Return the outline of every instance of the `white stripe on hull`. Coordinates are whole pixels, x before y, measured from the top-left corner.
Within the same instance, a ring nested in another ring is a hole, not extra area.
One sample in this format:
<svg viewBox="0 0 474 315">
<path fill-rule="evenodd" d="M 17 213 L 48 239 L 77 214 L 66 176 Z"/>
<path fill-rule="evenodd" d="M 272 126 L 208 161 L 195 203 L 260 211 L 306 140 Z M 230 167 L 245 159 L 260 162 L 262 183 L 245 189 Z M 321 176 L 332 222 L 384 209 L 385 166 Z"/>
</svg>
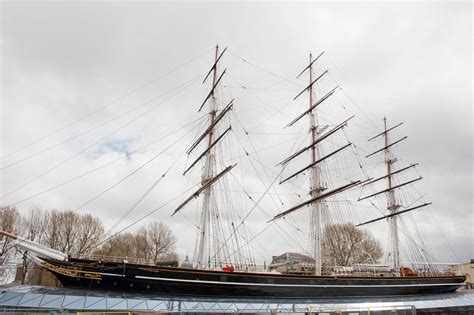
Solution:
<svg viewBox="0 0 474 315">
<path fill-rule="evenodd" d="M 324 288 L 329 287 L 335 287 L 339 288 L 350 287 L 364 288 L 379 287 L 422 287 L 445 286 L 460 286 L 460 283 L 450 283 L 428 284 L 404 284 L 382 285 L 336 285 L 326 284 L 316 285 L 306 284 L 280 284 L 258 283 L 248 283 L 232 282 L 218 281 L 196 280 L 166 278 L 143 276 L 135 276 L 136 279 L 154 280 L 163 281 L 178 282 L 191 283 L 214 284 L 234 285 L 249 286 L 264 286 L 287 287 L 320 287 Z"/>
</svg>

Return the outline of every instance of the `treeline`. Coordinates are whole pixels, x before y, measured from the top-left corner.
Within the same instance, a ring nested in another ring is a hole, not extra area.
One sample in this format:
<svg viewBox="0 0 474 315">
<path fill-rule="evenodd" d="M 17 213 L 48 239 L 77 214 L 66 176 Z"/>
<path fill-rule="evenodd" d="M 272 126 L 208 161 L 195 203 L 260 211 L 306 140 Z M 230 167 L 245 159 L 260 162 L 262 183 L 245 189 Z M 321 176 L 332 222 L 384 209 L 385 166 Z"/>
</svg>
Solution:
<svg viewBox="0 0 474 315">
<path fill-rule="evenodd" d="M 20 235 L 25 238 L 70 255 L 78 257 L 85 256 L 99 256 L 105 259 L 119 258 L 138 259 L 156 263 L 163 260 L 169 261 L 176 261 L 175 244 L 176 239 L 171 230 L 161 222 L 150 222 L 140 227 L 133 232 L 125 232 L 115 235 L 107 235 L 103 224 L 100 219 L 89 214 L 79 213 L 69 210 L 64 211 L 56 210 L 32 209 L 24 214 L 11 207 L 0 207 L 0 229 Z M 325 227 L 323 234 L 322 250 L 323 266 L 330 269 L 334 266 L 348 266 L 361 263 L 366 264 L 377 263 L 383 254 L 380 243 L 369 232 L 358 229 L 353 224 L 330 224 Z M 11 239 L 0 236 L 0 275 L 4 280 L 8 275 L 8 270 L 15 270 L 17 266 L 21 265 L 21 277 L 20 282 L 25 283 L 31 282 L 35 275 L 34 264 L 29 261 L 27 252 L 20 251 L 14 247 Z"/>
<path fill-rule="evenodd" d="M 174 251 L 175 237 L 170 229 L 165 225 L 163 223 L 154 221 L 140 228 L 135 233 L 127 232 L 123 233 L 111 238 L 105 242 L 93 253 L 96 255 L 122 257 L 128 257 L 147 260 L 155 262 L 162 260 L 176 260 L 177 256 Z"/>
<path fill-rule="evenodd" d="M 9 232 L 19 235 L 24 238 L 73 256 L 82 256 L 127 257 L 155 262 L 162 260 L 176 260 L 177 256 L 175 252 L 175 237 L 170 229 L 162 223 L 154 221 L 140 227 L 135 232 L 126 232 L 113 236 L 107 235 L 102 221 L 98 218 L 86 213 L 79 213 L 69 210 L 49 210 L 34 208 L 22 215 L 15 207 L 0 207 L 0 229 Z M 21 263 L 23 267 L 22 283 L 28 282 L 28 272 L 32 270 L 32 266 L 28 259 L 28 253 L 22 252 L 15 248 L 11 239 L 0 236 L 0 263 L 3 267 L 3 277 L 7 276 L 6 270 Z"/>
</svg>

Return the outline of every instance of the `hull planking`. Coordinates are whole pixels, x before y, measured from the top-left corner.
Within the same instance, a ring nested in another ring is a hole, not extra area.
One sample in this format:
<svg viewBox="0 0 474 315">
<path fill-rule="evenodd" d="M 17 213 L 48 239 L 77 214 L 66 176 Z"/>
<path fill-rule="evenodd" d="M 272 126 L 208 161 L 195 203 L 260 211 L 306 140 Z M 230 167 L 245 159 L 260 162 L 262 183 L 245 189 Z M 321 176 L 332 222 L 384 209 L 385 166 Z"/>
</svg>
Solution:
<svg viewBox="0 0 474 315">
<path fill-rule="evenodd" d="M 452 292 L 460 288 L 465 280 L 464 276 L 397 277 L 313 276 L 303 276 L 257 273 L 230 272 L 188 269 L 169 267 L 159 267 L 143 265 L 112 263 L 102 263 L 95 261 L 67 262 L 47 260 L 47 268 L 59 279 L 63 286 L 83 289 L 117 291 L 174 296 L 201 297 L 239 298 L 290 298 L 299 299 L 329 297 L 361 297 L 394 296 L 445 293 Z"/>
</svg>

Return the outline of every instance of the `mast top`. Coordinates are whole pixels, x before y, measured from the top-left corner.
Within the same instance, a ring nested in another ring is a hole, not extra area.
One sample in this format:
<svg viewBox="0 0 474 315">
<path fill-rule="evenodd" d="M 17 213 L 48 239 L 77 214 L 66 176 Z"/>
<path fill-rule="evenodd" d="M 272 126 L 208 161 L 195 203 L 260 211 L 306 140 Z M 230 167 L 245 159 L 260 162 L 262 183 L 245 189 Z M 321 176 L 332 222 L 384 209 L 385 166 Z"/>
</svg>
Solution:
<svg viewBox="0 0 474 315">
<path fill-rule="evenodd" d="M 307 70 L 322 56 L 325 52 L 324 51 L 320 53 L 315 59 L 310 62 L 310 64 L 301 71 L 296 78 L 298 78 Z M 312 58 L 312 54 L 310 52 L 310 58 Z"/>
<path fill-rule="evenodd" d="M 218 63 L 223 55 L 227 49 L 227 47 L 222 51 L 218 57 L 217 58 L 218 49 L 219 51 L 219 47 L 216 43 L 216 59 L 214 63 L 207 74 L 206 75 L 202 83 L 204 84 L 207 79 L 212 72 L 216 69 Z M 214 83 L 213 85 L 215 85 Z"/>
</svg>

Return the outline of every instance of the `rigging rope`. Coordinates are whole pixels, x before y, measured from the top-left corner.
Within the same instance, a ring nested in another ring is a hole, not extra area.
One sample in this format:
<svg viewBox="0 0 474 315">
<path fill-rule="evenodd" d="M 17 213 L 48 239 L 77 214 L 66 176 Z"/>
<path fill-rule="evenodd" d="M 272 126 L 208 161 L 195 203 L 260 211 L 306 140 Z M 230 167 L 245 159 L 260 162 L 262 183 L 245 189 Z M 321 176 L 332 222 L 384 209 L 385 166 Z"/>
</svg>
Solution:
<svg viewBox="0 0 474 315">
<path fill-rule="evenodd" d="M 236 232 L 242 225 L 243 223 L 248 217 L 256 208 L 259 203 L 270 189 L 276 181 L 281 174 L 281 173 L 284 169 L 283 167 L 282 170 L 278 175 L 271 183 L 266 189 L 264 193 L 255 203 L 254 201 L 255 204 L 249 211 L 231 234 L 224 242 L 223 244 L 217 251 L 214 256 L 218 254 L 222 248 L 229 240 Z"/>
<path fill-rule="evenodd" d="M 198 78 L 197 76 L 189 81 L 177 88 L 183 87 L 183 89 L 173 94 L 134 118 L 126 123 L 115 129 L 101 138 L 97 141 L 91 144 L 77 152 L 76 153 L 50 168 L 44 172 L 29 180 L 23 184 L 6 193 L 6 194 L 0 197 L 2 199 L 21 189 L 61 166 L 85 152 L 91 148 L 102 142 L 109 137 L 114 134 L 126 127 L 130 125 L 136 121 L 157 108 L 161 105 L 165 103 L 169 100 L 183 91 L 187 88 L 185 85 L 190 83 Z M 142 104 L 141 106 L 151 102 L 157 98 Z M 166 94 L 170 92 L 166 92 Z"/>
<path fill-rule="evenodd" d="M 37 139 L 32 142 L 17 149 L 16 150 L 2 156 L 0 158 L 1 159 L 8 157 L 17 153 L 41 141 L 74 125 L 85 119 L 90 117 L 99 112 L 132 95 L 150 85 L 164 78 L 178 70 L 195 61 L 199 59 L 208 53 L 212 49 L 214 49 L 214 47 L 208 49 L 199 55 L 193 58 L 178 66 L 164 74 L 145 83 L 141 85 L 129 92 L 115 99 L 109 103 L 83 116 L 78 119 L 67 124 L 60 128 L 55 130 L 48 134 Z"/>
<path fill-rule="evenodd" d="M 229 50 L 229 54 L 235 58 L 256 68 L 266 73 L 271 75 L 288 82 L 296 86 L 301 87 L 303 87 L 301 85 L 295 82 L 284 77 L 266 69 L 251 62 L 244 58 L 240 57 Z"/>
<path fill-rule="evenodd" d="M 127 179 L 135 174 L 147 165 L 163 154 L 190 133 L 190 132 L 184 134 L 179 138 L 174 141 L 163 150 L 156 154 L 154 156 L 119 180 L 92 198 L 82 204 L 75 209 L 76 211 L 82 208 L 86 205 L 95 200 L 109 191 L 123 182 Z M 177 162 L 179 158 L 176 158 L 168 170 L 159 178 L 160 180 L 165 177 L 168 172 Z"/>
<path fill-rule="evenodd" d="M 127 158 L 127 156 L 121 156 L 121 157 L 114 159 L 88 171 L 70 179 L 57 185 L 48 188 L 38 193 L 34 194 L 10 204 L 9 206 L 14 206 L 34 198 L 61 187 L 93 173 L 123 159 Z M 202 119 L 206 117 L 203 116 L 187 124 L 182 127 L 176 129 L 166 135 L 155 140 L 148 144 L 138 148 L 128 153 L 128 157 L 166 138 L 172 135 L 176 132 L 195 123 L 200 121 Z"/>
<path fill-rule="evenodd" d="M 68 138 L 37 152 L 25 157 L 21 159 L 1 167 L 0 171 L 2 171 L 37 156 L 72 140 L 97 129 L 130 113 L 146 105 L 155 101 L 163 96 L 181 88 L 183 89 L 174 94 L 142 113 L 137 116 L 129 122 L 115 130 L 111 134 L 115 133 L 122 128 L 134 122 L 140 118 L 144 116 L 173 97 L 177 95 L 185 89 L 183 88 L 187 88 L 186 85 L 198 79 L 201 76 L 197 76 L 186 82 L 171 90 L 157 96 L 131 109 L 112 118 L 93 127 Z M 74 158 L 77 155 L 73 155 L 70 159 Z M 88 149 L 88 146 L 84 151 Z M 51 170 L 49 170 L 45 173 L 47 173 Z M 92 144 L 94 145 L 98 143 Z M 109 135 L 105 136 L 108 137 Z M 99 140 L 102 141 L 103 139 Z M 51 168 L 54 169 L 55 167 Z"/>
<path fill-rule="evenodd" d="M 199 185 L 195 185 L 189 189 L 177 195 L 160 206 L 159 207 L 154 209 L 135 221 L 126 226 L 117 232 L 106 238 L 94 246 L 93 248 L 96 248 L 111 239 L 125 231 L 136 224 L 140 222 L 154 213 L 167 206 L 172 202 L 176 200 L 182 196 L 188 193 L 193 189 Z"/>
</svg>

